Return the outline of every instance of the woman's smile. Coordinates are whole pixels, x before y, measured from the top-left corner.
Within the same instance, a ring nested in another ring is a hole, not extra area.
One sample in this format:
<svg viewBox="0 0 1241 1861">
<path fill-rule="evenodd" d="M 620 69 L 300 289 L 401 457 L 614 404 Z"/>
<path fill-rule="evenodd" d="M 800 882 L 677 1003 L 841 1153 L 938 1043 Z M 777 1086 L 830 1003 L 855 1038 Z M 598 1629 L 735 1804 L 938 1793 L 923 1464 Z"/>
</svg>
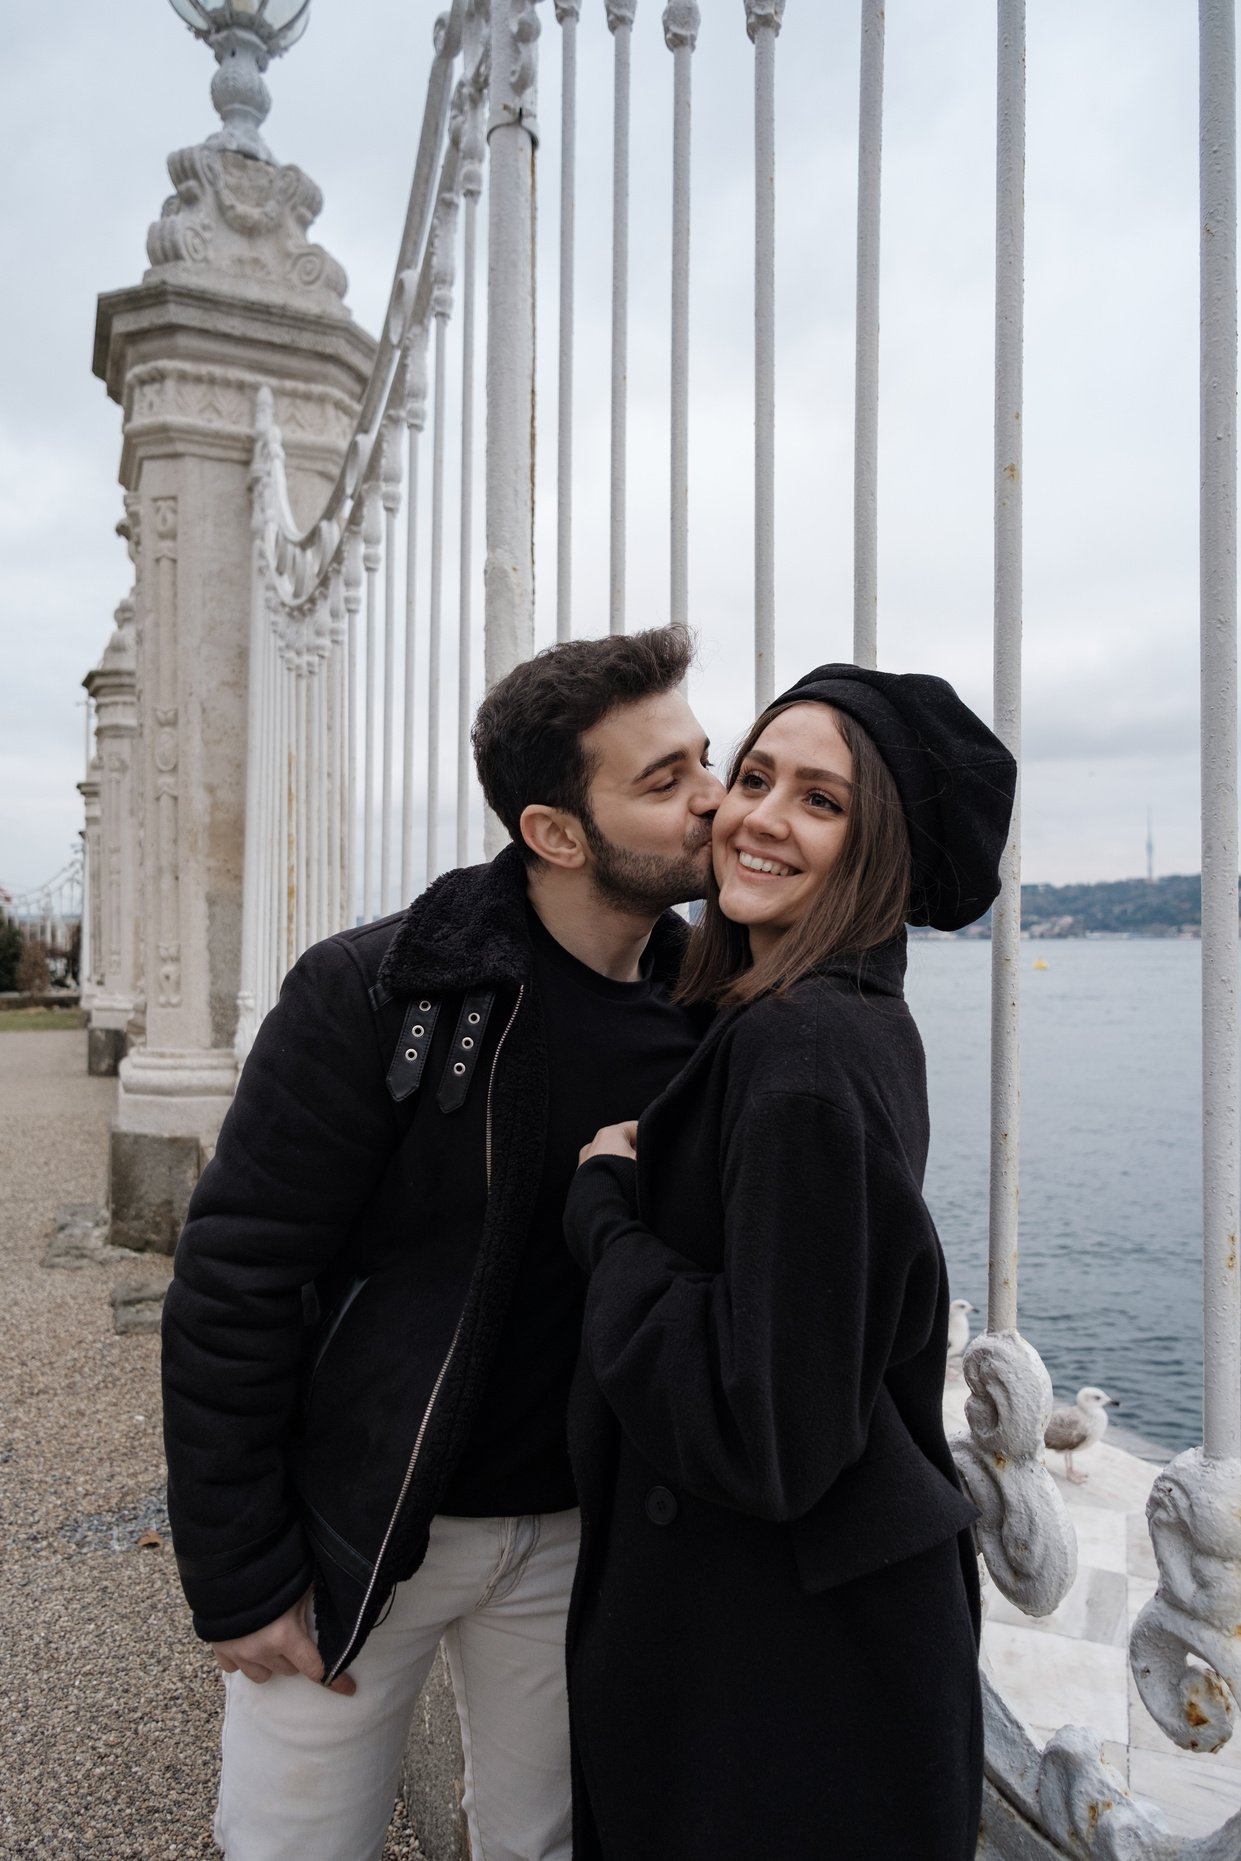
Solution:
<svg viewBox="0 0 1241 1861">
<path fill-rule="evenodd" d="M 795 876 L 797 868 L 779 863 L 767 857 L 741 849 L 737 849 L 737 858 L 741 867 L 748 872 L 782 878 Z"/>
<path fill-rule="evenodd" d="M 729 919 L 748 928 L 751 954 L 756 959 L 804 915 L 827 881 L 844 844 L 852 792 L 853 756 L 829 707 L 819 703 L 795 703 L 777 714 L 743 757 L 733 783 L 715 815 L 713 861 L 721 911 Z"/>
</svg>

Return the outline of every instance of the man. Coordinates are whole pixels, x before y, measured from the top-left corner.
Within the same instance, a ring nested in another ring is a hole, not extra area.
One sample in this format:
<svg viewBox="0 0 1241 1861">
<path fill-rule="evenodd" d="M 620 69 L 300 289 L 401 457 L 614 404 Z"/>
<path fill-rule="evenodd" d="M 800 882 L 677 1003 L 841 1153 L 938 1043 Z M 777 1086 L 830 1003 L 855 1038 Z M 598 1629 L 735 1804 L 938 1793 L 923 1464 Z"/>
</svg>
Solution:
<svg viewBox="0 0 1241 1861">
<path fill-rule="evenodd" d="M 445 1642 L 462 1725 L 471 1849 L 489 1861 L 569 1861 L 570 1819 L 563 1635 L 578 1532 L 566 1441 L 567 1396 L 578 1345 L 584 1286 L 561 1240 L 561 1210 L 580 1148 L 602 1124 L 637 1116 L 692 1053 L 701 1025 L 669 997 L 686 933 L 667 906 L 703 895 L 720 784 L 710 772 L 705 739 L 679 689 L 691 656 L 684 632 L 665 630 L 557 646 L 511 673 L 483 701 L 472 733 L 482 789 L 514 840 L 491 864 L 445 874 L 404 914 L 327 939 L 300 959 L 259 1033 L 179 1244 L 164 1320 L 165 1429 L 173 1537 L 197 1632 L 212 1643 L 227 1680 L 217 1841 L 232 1861 L 363 1861 L 381 1853 L 413 1707 L 440 1640 Z"/>
</svg>

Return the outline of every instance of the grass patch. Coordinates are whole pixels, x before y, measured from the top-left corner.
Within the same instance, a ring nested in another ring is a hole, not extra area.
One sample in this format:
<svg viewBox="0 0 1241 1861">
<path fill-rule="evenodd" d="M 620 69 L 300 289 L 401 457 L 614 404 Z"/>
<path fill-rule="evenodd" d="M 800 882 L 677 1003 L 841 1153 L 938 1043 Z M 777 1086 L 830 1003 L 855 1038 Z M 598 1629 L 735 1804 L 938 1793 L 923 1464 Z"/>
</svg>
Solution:
<svg viewBox="0 0 1241 1861">
<path fill-rule="evenodd" d="M 79 1008 L 26 1008 L 0 1010 L 0 1033 L 19 1031 L 70 1031 L 83 1029 L 85 1025 L 84 1013 Z"/>
</svg>

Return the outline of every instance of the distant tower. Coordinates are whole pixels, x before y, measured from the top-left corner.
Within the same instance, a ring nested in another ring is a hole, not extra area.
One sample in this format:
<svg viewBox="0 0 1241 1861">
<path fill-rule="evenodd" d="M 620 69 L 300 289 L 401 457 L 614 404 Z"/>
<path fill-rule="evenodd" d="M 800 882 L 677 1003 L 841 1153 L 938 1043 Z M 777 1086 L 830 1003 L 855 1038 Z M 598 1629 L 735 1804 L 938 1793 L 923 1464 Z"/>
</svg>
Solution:
<svg viewBox="0 0 1241 1861">
<path fill-rule="evenodd" d="M 1152 819 L 1151 810 L 1148 806 L 1146 846 L 1146 853 L 1147 865 L 1146 876 L 1148 884 L 1154 884 L 1154 853 Z"/>
</svg>

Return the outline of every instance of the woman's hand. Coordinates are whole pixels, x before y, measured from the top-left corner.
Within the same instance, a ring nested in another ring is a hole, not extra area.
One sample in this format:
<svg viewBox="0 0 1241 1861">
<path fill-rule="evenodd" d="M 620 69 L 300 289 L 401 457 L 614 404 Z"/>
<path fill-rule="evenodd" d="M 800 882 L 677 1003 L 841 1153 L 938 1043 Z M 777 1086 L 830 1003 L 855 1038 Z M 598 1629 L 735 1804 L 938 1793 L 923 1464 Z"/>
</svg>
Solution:
<svg viewBox="0 0 1241 1861">
<path fill-rule="evenodd" d="M 579 1166 L 590 1158 L 600 1156 L 618 1156 L 632 1160 L 636 1158 L 637 1120 L 605 1126 L 599 1129 L 592 1140 L 579 1151 Z"/>
</svg>

